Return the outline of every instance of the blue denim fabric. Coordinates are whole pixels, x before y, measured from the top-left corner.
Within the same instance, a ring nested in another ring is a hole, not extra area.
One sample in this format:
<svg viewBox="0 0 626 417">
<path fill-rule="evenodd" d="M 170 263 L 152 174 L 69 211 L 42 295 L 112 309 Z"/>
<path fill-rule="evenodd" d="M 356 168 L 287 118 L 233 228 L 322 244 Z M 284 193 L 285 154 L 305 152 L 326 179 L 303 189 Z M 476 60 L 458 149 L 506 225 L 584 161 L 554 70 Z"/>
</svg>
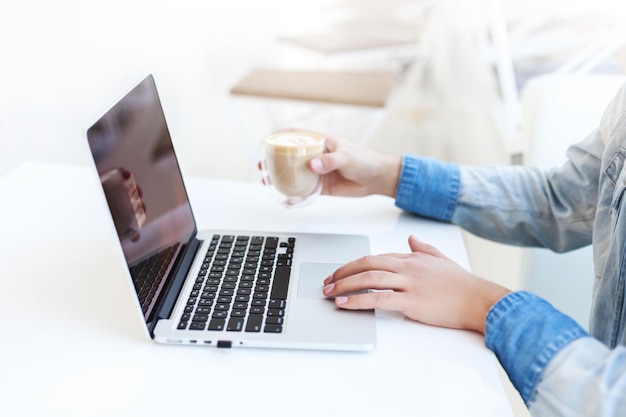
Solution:
<svg viewBox="0 0 626 417">
<path fill-rule="evenodd" d="M 532 397 L 536 386 L 546 366 L 560 350 L 576 339 L 588 335 L 575 321 L 554 309 L 547 301 L 527 292 L 515 292 L 504 297 L 491 308 L 486 319 L 486 329 L 485 340 L 486 346 L 494 352 L 514 385 L 524 400 L 528 404 Z"/>
<path fill-rule="evenodd" d="M 403 157 L 402 176 L 396 191 L 396 206 L 405 210 L 427 217 L 444 221 L 450 221 L 455 210 L 460 182 L 460 171 L 457 165 L 428 158 L 418 158 L 407 155 Z M 415 198 L 422 195 L 428 198 Z"/>
<path fill-rule="evenodd" d="M 404 210 L 442 221 L 450 221 L 481 237 L 513 245 L 543 247 L 562 252 L 593 244 L 595 277 L 589 330 L 597 344 L 577 341 L 566 343 L 562 333 L 568 326 L 559 312 L 550 308 L 543 313 L 544 326 L 536 316 L 534 326 L 540 326 L 540 340 L 554 350 L 549 357 L 534 350 L 534 344 L 509 345 L 506 339 L 512 335 L 499 326 L 513 326 L 512 320 L 501 320 L 488 326 L 486 339 L 506 359 L 513 352 L 533 366 L 516 365 L 514 360 L 503 359 L 503 364 L 531 405 L 531 410 L 571 410 L 549 415 L 626 415 L 626 409 L 615 414 L 605 411 L 619 409 L 615 398 L 626 398 L 626 370 L 615 357 L 625 350 L 621 345 L 626 346 L 626 204 L 622 203 L 626 198 L 626 86 L 623 86 L 607 109 L 598 128 L 583 141 L 570 147 L 565 164 L 549 171 L 517 166 L 466 167 L 409 155 L 405 155 L 395 204 Z M 599 408 L 593 413 L 581 414 L 566 403 L 575 400 L 567 395 L 595 400 Z M 617 374 L 620 381 L 610 397 L 598 398 L 601 393 L 590 381 L 604 381 Z M 591 367 L 582 359 L 592 356 L 603 364 L 598 379 L 598 365 Z M 533 317 L 532 307 L 541 303 L 533 303 L 516 307 Z M 566 396 L 560 403 L 548 393 L 559 393 Z M 526 319 L 518 318 L 515 326 L 523 326 Z M 544 372 L 551 378 L 543 379 Z M 577 375 L 568 379 L 565 375 Z"/>
<path fill-rule="evenodd" d="M 583 337 L 574 341 L 564 348 L 556 355 L 543 372 L 535 397 L 529 407 L 530 414 L 534 416 L 557 416 L 580 417 L 598 416 L 607 417 L 626 416 L 626 348 L 622 346 L 616 348 L 611 351 L 599 341 L 591 337 Z"/>
</svg>

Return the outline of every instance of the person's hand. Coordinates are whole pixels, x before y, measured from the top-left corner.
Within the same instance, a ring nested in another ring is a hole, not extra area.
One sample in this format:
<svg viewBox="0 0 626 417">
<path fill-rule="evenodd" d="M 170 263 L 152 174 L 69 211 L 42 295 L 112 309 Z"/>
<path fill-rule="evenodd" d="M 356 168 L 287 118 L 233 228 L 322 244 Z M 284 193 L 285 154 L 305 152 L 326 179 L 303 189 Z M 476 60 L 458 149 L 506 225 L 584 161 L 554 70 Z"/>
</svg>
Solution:
<svg viewBox="0 0 626 417">
<path fill-rule="evenodd" d="M 486 314 L 493 304 L 511 291 L 496 284 L 473 275 L 445 256 L 433 246 L 419 241 L 416 237 L 410 236 L 408 242 L 412 252 L 408 254 L 390 254 L 364 257 L 342 266 L 324 281 L 323 294 L 328 297 L 335 297 L 335 303 L 338 307 L 346 309 L 380 309 L 400 311 L 407 317 L 420 322 L 442 327 L 473 330 L 484 334 Z M 370 289 L 374 291 L 349 294 Z"/>
<path fill-rule="evenodd" d="M 374 151 L 337 138 L 326 136 L 326 153 L 309 161 L 309 168 L 315 173 L 324 175 L 322 194 L 340 196 L 359 197 L 374 194 L 379 194 L 394 197 L 399 179 L 401 167 L 401 158 L 396 156 L 382 154 Z"/>
</svg>

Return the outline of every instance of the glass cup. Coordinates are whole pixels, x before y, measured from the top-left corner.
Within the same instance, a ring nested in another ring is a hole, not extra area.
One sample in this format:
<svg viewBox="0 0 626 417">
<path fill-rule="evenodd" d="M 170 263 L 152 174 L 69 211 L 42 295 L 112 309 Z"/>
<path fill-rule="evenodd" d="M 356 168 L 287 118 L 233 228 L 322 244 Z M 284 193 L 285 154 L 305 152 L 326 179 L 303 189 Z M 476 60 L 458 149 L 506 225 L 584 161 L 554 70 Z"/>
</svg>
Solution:
<svg viewBox="0 0 626 417">
<path fill-rule="evenodd" d="M 297 207 L 307 205 L 314 201 L 321 192 L 322 186 L 321 176 L 310 171 L 308 164 L 310 160 L 323 154 L 325 149 L 325 139 L 322 135 L 307 131 L 285 131 L 272 134 L 264 138 L 262 142 L 262 150 L 261 165 L 264 182 L 270 189 L 271 193 L 280 204 L 286 207 Z"/>
</svg>

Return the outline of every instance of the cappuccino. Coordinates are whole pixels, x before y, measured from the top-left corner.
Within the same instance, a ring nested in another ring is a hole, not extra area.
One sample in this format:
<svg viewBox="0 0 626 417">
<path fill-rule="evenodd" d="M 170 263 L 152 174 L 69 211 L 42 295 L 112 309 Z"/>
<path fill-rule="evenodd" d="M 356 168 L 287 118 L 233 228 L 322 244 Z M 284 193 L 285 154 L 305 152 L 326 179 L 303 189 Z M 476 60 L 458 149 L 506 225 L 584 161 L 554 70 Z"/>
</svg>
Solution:
<svg viewBox="0 0 626 417">
<path fill-rule="evenodd" d="M 263 142 L 264 153 L 263 164 L 267 183 L 283 196 L 285 205 L 298 205 L 318 195 L 321 189 L 320 176 L 310 171 L 308 167 L 308 161 L 324 153 L 325 141 L 323 136 L 316 133 L 303 131 L 287 131 L 273 134 L 265 138 Z"/>
</svg>

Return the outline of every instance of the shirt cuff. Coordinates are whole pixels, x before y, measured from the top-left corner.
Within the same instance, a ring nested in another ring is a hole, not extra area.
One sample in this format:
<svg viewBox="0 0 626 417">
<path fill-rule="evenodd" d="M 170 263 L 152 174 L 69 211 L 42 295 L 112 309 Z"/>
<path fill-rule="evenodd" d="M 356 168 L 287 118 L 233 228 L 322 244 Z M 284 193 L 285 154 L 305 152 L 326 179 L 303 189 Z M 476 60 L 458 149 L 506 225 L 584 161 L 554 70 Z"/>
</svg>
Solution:
<svg viewBox="0 0 626 417">
<path fill-rule="evenodd" d="M 404 210 L 426 217 L 442 221 L 450 221 L 456 207 L 460 184 L 460 169 L 458 165 L 433 159 L 411 155 L 403 155 L 402 166 L 399 183 L 396 192 L 396 206 Z"/>
<path fill-rule="evenodd" d="M 575 321 L 557 310 L 546 301 L 530 293 L 522 291 L 512 293 L 504 297 L 495 304 L 487 314 L 485 340 L 486 346 L 494 352 L 514 385 L 527 405 L 531 402 L 537 385 L 546 367 L 557 354 L 574 340 L 588 335 Z"/>
</svg>

